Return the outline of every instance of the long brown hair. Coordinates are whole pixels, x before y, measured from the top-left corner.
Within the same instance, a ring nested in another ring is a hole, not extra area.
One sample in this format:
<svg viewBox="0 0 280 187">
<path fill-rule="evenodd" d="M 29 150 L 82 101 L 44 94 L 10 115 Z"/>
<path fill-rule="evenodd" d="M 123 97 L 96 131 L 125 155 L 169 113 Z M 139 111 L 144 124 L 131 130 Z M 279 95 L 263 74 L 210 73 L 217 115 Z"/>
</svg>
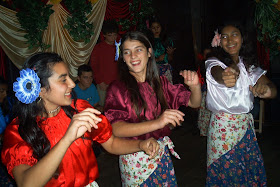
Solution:
<svg viewBox="0 0 280 187">
<path fill-rule="evenodd" d="M 130 94 L 131 98 L 131 102 L 133 103 L 133 107 L 139 119 L 142 111 L 144 110 L 144 117 L 147 108 L 147 104 L 145 100 L 141 96 L 136 78 L 130 74 L 129 69 L 123 58 L 123 45 L 125 41 L 130 40 L 135 40 L 141 42 L 146 48 L 148 52 L 149 47 L 152 49 L 152 46 L 150 42 L 146 36 L 142 33 L 137 31 L 133 31 L 125 34 L 122 38 L 122 42 L 120 46 L 120 56 L 118 60 L 118 64 L 119 70 L 120 81 L 125 84 Z M 159 74 L 157 68 L 154 54 L 152 50 L 151 55 L 148 60 L 147 66 L 146 77 L 146 82 L 152 87 L 153 91 L 156 96 L 157 100 L 157 105 L 160 104 L 162 112 L 168 108 L 168 105 L 165 98 L 160 80 Z M 145 118 L 140 120 L 146 120 Z"/>
</svg>

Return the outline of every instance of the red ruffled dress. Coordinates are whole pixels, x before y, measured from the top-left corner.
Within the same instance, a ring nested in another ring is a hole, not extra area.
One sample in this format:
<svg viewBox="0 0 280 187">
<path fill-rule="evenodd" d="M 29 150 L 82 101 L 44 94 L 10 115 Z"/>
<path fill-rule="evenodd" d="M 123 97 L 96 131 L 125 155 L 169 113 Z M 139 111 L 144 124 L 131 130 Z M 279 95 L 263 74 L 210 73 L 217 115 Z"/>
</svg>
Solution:
<svg viewBox="0 0 280 187">
<path fill-rule="evenodd" d="M 99 129 L 93 130 L 90 134 L 89 132 L 85 133 L 84 138 L 79 138 L 73 142 L 66 152 L 62 161 L 59 166 L 60 173 L 57 179 L 53 178 L 45 185 L 50 187 L 59 186 L 84 186 L 96 180 L 99 176 L 97 162 L 92 147 L 92 141 L 96 141 L 99 143 L 104 143 L 112 136 L 112 128 L 109 122 L 105 116 L 101 115 L 102 121 L 98 125 Z M 16 166 L 23 164 L 31 166 L 35 165 L 38 161 L 32 155 L 33 151 L 31 147 L 23 140 L 19 134 L 18 129 L 17 119 L 14 119 L 7 127 L 4 137 L 4 142 L 1 156 L 3 164 L 6 166 L 9 173 L 13 178 L 12 169 Z M 40 127 L 44 132 L 49 140 L 52 148 L 64 135 L 67 130 L 71 120 L 62 109 L 55 117 L 47 118 Z M 79 112 L 87 108 L 93 108 L 87 101 L 77 99 L 76 106 Z"/>
</svg>

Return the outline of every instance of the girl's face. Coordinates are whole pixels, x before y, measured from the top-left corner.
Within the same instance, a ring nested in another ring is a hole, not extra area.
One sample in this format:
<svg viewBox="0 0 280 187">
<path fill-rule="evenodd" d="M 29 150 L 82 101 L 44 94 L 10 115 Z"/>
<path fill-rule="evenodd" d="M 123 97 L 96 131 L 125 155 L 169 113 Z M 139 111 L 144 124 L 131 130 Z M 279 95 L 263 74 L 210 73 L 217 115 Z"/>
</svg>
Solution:
<svg viewBox="0 0 280 187">
<path fill-rule="evenodd" d="M 148 64 L 149 57 L 151 57 L 151 48 L 147 49 L 144 45 L 144 44 L 136 40 L 131 40 L 127 39 L 123 44 L 123 58 L 128 67 L 130 72 L 138 81 L 139 82 L 144 82 L 146 78 L 147 62 Z"/>
<path fill-rule="evenodd" d="M 160 36 L 161 31 L 162 29 L 161 25 L 157 22 L 153 22 L 151 26 L 151 30 L 155 38 L 159 38 Z"/>
<path fill-rule="evenodd" d="M 59 106 L 65 106 L 70 105 L 72 101 L 71 94 L 72 90 L 75 86 L 75 84 L 69 76 L 68 68 L 64 62 L 59 62 L 54 65 L 52 69 L 52 76 L 48 78 L 50 89 L 48 90 L 44 89 L 46 88 L 41 88 L 40 96 L 44 102 L 45 107 L 47 111 L 50 111 L 55 109 Z"/>
<path fill-rule="evenodd" d="M 8 85 L 6 84 L 0 84 L 0 103 L 4 102 L 3 101 L 7 96 Z"/>
<path fill-rule="evenodd" d="M 225 27 L 224 27 L 221 33 L 221 45 L 224 50 L 225 51 L 229 54 L 230 54 L 232 58 L 238 58 L 240 49 L 241 49 L 242 43 L 242 37 L 240 31 L 240 30 L 233 26 L 227 26 Z"/>
</svg>

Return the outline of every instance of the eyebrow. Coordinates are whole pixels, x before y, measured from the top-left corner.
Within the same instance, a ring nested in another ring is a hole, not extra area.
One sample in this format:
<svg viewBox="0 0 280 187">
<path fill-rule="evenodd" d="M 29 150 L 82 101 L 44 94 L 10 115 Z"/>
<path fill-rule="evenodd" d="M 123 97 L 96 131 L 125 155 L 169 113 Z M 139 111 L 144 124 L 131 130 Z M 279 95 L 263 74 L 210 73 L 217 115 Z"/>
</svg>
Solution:
<svg viewBox="0 0 280 187">
<path fill-rule="evenodd" d="M 66 74 L 62 74 L 57 78 L 65 77 L 68 75 Z"/>
<path fill-rule="evenodd" d="M 134 49 L 137 48 L 144 48 L 144 46 L 138 46 L 134 47 Z M 127 50 L 131 50 L 129 49 L 123 49 L 124 51 Z"/>
</svg>

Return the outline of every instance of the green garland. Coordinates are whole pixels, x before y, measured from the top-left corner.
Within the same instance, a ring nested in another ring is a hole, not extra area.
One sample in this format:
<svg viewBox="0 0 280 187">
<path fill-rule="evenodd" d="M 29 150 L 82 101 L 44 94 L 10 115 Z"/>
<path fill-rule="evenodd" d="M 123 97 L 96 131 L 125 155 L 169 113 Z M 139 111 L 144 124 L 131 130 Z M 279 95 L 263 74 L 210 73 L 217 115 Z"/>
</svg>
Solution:
<svg viewBox="0 0 280 187">
<path fill-rule="evenodd" d="M 23 30 L 24 30 L 28 33 L 23 36 L 27 39 L 28 48 L 30 49 L 34 47 L 40 47 L 42 51 L 43 51 L 49 47 L 50 47 L 50 45 L 43 43 L 42 40 L 43 33 L 46 29 L 48 25 L 49 16 L 53 13 L 53 10 L 51 9 L 52 5 L 47 5 L 41 1 L 27 0 L 21 1 L 23 0 L 14 0 L 12 5 L 16 10 L 18 9 L 19 10 L 16 14 Z"/>
<path fill-rule="evenodd" d="M 129 4 L 129 10 L 131 14 L 132 19 L 120 19 L 118 22 L 118 24 L 122 26 L 122 30 L 125 31 L 131 30 L 132 28 L 136 28 L 136 30 L 144 32 L 147 30 L 146 21 L 151 15 L 155 12 L 152 6 L 152 0 L 133 0 L 133 2 Z"/>
<path fill-rule="evenodd" d="M 258 41 L 260 41 L 266 48 L 270 50 L 270 58 L 272 59 L 280 54 L 280 12 L 275 6 L 278 1 L 279 0 L 256 0 L 255 20 L 255 24 L 257 28 L 258 34 Z"/>
<path fill-rule="evenodd" d="M 64 2 L 66 6 L 69 10 L 71 14 L 71 16 L 67 18 L 67 23 L 64 27 L 68 30 L 70 34 L 75 41 L 85 41 L 85 44 L 89 42 L 91 37 L 94 33 L 93 30 L 93 24 L 89 23 L 86 16 L 87 15 L 91 12 L 92 8 L 92 4 L 88 1 L 76 0 L 65 0 L 65 2 Z"/>
<path fill-rule="evenodd" d="M 43 43 L 42 38 L 44 32 L 48 26 L 49 16 L 54 12 L 52 9 L 52 5 L 48 5 L 41 1 L 33 0 L 12 0 L 12 6 L 15 10 L 19 10 L 16 14 L 22 29 L 28 33 L 23 36 L 27 39 L 28 48 L 31 49 L 35 47 L 40 47 L 43 52 L 51 45 Z M 92 9 L 91 3 L 85 0 L 84 1 L 76 0 L 65 0 L 65 4 L 71 14 L 67 19 L 67 24 L 63 25 L 68 31 L 72 37 L 76 41 L 83 41 L 87 43 L 89 42 L 91 37 L 94 33 L 92 24 L 88 23 L 86 15 L 90 13 Z"/>
</svg>

